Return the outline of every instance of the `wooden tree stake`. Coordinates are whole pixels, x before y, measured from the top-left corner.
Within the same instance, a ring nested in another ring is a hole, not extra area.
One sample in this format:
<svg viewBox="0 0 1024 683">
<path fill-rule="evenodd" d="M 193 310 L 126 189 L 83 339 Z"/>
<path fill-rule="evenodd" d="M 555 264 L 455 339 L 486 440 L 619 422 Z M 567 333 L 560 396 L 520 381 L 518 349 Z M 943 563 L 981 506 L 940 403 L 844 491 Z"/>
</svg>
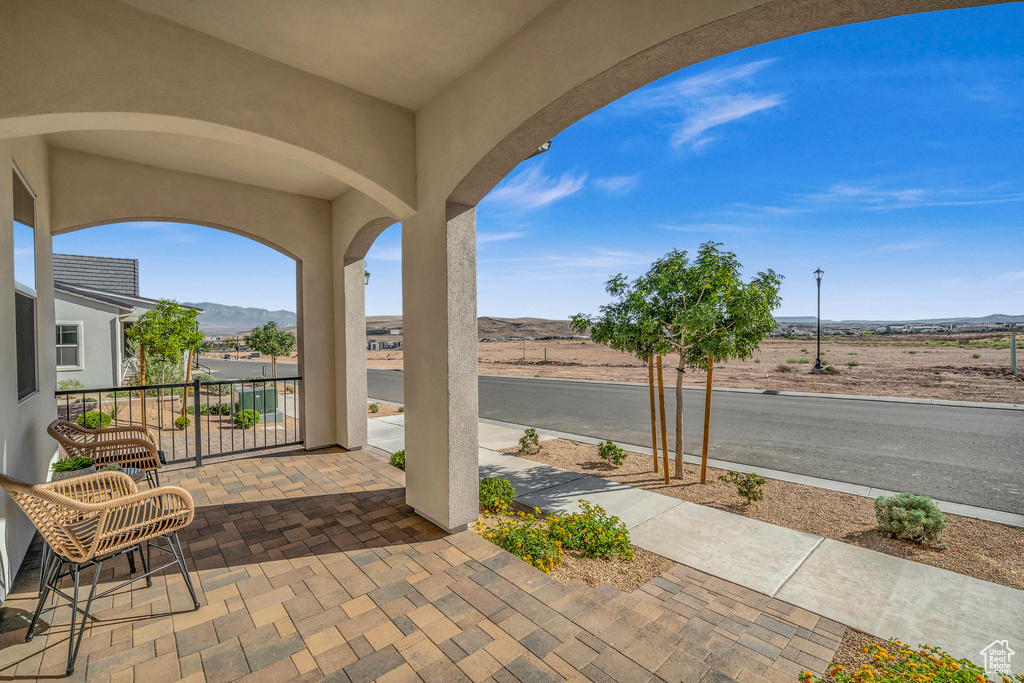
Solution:
<svg viewBox="0 0 1024 683">
<path fill-rule="evenodd" d="M 706 484 L 706 475 L 708 454 L 711 399 L 713 368 L 713 358 L 709 353 L 708 360 L 708 367 L 706 383 L 706 395 L 704 419 L 704 428 L 702 452 L 701 473 L 701 484 Z"/>
<path fill-rule="evenodd" d="M 659 397 L 661 430 L 662 440 L 662 450 L 665 484 L 670 484 L 670 476 L 668 460 L 666 414 L 664 396 L 664 390 L 662 366 L 662 356 L 657 356 L 657 373 Z"/>
<path fill-rule="evenodd" d="M 189 348 L 185 380 L 186 386 L 191 380 L 191 365 L 193 358 L 193 350 Z M 184 397 L 182 402 L 181 417 L 185 419 L 189 395 L 189 389 L 187 385 L 184 390 Z M 197 415 L 195 419 L 199 419 Z"/>
<path fill-rule="evenodd" d="M 655 473 L 659 473 L 658 450 L 658 439 L 655 394 L 654 363 L 653 356 L 649 356 L 648 359 L 650 402 L 650 406 L 652 437 L 653 469 Z"/>
<path fill-rule="evenodd" d="M 144 346 L 139 343 L 140 367 L 140 380 L 142 388 L 141 397 L 142 427 L 147 428 L 146 401 L 146 392 L 145 388 L 146 380 L 146 371 Z"/>
</svg>

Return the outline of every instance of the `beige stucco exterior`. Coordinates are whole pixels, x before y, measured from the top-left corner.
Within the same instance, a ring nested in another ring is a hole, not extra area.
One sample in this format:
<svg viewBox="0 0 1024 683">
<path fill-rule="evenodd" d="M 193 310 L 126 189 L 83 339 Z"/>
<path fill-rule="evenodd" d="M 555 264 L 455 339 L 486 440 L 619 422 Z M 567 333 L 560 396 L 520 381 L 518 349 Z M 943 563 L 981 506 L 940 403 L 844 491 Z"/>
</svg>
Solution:
<svg viewBox="0 0 1024 683">
<path fill-rule="evenodd" d="M 477 516 L 476 283 L 474 206 L 496 183 L 543 142 L 606 103 L 681 67 L 751 45 L 811 30 L 908 13 L 990 4 L 989 0 L 642 0 L 502 0 L 433 2 L 427 15 L 414 0 L 389 3 L 250 0 L 124 0 L 0 0 L 0 166 L 17 162 L 37 194 L 39 394 L 17 404 L 11 297 L 0 294 L 0 438 L 3 472 L 28 480 L 43 480 L 55 449 L 42 430 L 53 415 L 51 234 L 127 219 L 172 219 L 238 232 L 288 254 L 297 261 L 305 445 L 359 448 L 365 441 L 365 377 L 362 260 L 376 235 L 402 220 L 407 423 L 407 499 L 420 513 L 446 529 L 460 529 Z M 26 548 L 32 529 L 6 498 L 0 503 L 4 591 Z M 11 187 L 0 181 L 0 254 L 11 253 Z M 12 259 L 0 257 L 0 289 L 12 290 Z"/>
</svg>

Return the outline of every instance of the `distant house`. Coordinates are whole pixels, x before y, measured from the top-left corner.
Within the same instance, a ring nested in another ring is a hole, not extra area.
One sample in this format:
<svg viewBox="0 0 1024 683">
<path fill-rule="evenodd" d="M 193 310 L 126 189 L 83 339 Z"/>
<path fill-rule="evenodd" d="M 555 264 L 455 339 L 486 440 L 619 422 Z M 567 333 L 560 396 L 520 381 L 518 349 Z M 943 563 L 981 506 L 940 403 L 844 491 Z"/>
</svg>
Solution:
<svg viewBox="0 0 1024 683">
<path fill-rule="evenodd" d="M 158 301 L 138 296 L 138 260 L 130 259 L 54 254 L 55 336 L 58 380 L 78 380 L 88 388 L 103 388 L 120 386 L 129 366 L 130 356 L 127 347 L 125 333 L 141 315 L 156 307 Z"/>
</svg>

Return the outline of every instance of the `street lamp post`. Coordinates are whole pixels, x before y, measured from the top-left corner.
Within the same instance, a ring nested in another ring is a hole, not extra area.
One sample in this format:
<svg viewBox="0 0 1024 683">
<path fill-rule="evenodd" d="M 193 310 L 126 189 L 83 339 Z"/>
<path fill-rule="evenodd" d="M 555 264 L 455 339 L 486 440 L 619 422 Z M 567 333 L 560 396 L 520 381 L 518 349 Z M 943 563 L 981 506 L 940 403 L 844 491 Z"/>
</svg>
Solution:
<svg viewBox="0 0 1024 683">
<path fill-rule="evenodd" d="M 817 356 L 815 364 L 812 369 L 813 373 L 821 372 L 824 368 L 821 361 L 821 317 L 820 304 L 821 280 L 824 271 L 819 268 L 814 273 L 817 283 Z"/>
</svg>

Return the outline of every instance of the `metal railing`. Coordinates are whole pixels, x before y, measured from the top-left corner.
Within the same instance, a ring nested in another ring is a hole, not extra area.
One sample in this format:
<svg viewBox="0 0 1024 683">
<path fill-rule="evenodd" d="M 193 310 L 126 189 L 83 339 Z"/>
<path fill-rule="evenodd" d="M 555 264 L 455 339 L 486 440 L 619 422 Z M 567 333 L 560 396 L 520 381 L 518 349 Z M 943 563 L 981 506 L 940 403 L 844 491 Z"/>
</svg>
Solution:
<svg viewBox="0 0 1024 683">
<path fill-rule="evenodd" d="M 56 391 L 58 417 L 91 428 L 111 426 L 144 426 L 153 434 L 168 463 L 193 461 L 200 467 L 204 458 L 303 444 L 298 398 L 302 377 L 290 377 L 183 383 Z"/>
</svg>

